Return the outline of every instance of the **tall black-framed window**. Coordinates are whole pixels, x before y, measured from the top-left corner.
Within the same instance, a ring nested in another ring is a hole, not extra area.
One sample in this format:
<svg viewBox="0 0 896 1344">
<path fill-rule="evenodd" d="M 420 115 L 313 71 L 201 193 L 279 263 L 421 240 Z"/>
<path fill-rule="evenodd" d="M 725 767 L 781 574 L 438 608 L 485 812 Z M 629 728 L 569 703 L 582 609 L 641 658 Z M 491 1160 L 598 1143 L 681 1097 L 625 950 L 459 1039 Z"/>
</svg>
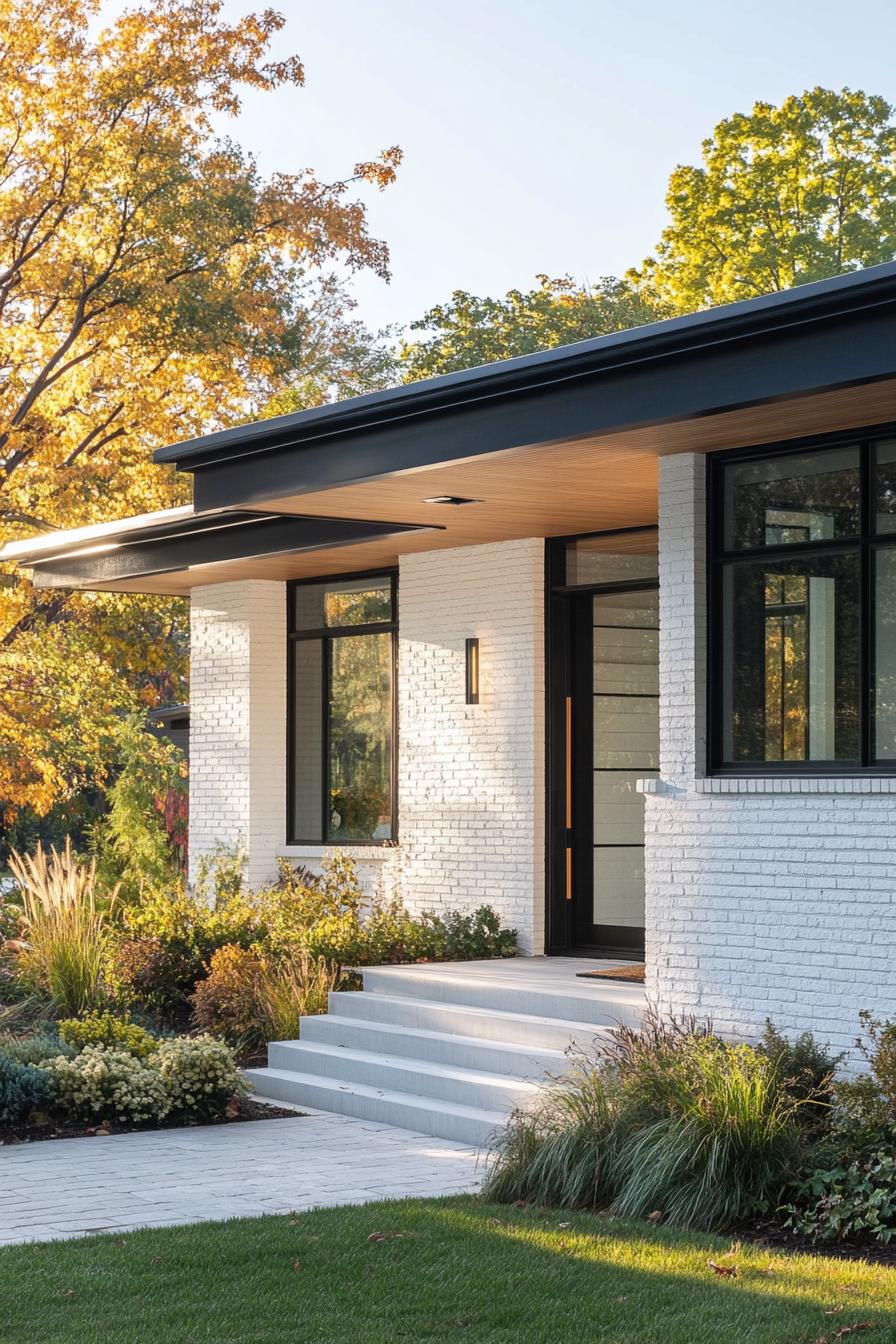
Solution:
<svg viewBox="0 0 896 1344">
<path fill-rule="evenodd" d="M 397 836 L 395 773 L 396 712 L 394 695 L 398 621 L 396 572 L 391 571 L 294 582 L 288 585 L 288 843 L 387 844 Z"/>
<path fill-rule="evenodd" d="M 896 429 L 719 455 L 710 460 L 710 687 L 711 767 L 728 773 L 896 773 Z"/>
</svg>

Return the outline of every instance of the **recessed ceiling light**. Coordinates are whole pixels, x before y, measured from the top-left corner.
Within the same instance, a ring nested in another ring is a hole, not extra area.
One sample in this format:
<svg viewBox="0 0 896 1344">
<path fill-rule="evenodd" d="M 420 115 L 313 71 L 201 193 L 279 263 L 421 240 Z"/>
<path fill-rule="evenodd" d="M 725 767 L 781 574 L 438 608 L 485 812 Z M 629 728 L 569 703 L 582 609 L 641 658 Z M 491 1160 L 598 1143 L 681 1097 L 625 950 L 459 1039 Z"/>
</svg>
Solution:
<svg viewBox="0 0 896 1344">
<path fill-rule="evenodd" d="M 476 503 L 481 501 L 471 498 L 462 497 L 453 495 L 439 495 L 423 499 L 423 503 L 435 505 L 447 505 L 458 506 Z"/>
</svg>

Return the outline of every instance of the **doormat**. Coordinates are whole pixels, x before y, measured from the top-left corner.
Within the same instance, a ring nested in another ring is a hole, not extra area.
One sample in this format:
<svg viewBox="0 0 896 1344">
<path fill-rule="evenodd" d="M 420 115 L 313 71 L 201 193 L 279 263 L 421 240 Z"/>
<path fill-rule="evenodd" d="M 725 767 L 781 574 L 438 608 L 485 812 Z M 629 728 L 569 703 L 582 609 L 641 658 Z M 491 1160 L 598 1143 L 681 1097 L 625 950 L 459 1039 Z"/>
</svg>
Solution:
<svg viewBox="0 0 896 1344">
<path fill-rule="evenodd" d="M 604 969 L 584 971 L 576 973 L 577 978 L 602 979 L 644 983 L 645 977 L 645 968 L 643 964 L 633 964 L 609 967 Z"/>
</svg>

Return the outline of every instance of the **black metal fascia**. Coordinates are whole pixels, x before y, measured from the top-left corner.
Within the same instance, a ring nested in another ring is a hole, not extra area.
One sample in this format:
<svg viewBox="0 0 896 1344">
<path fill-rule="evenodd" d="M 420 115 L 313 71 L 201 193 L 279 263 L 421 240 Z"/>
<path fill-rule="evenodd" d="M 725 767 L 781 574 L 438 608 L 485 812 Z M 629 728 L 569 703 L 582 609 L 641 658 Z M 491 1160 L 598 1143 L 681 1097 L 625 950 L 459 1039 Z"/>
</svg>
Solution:
<svg viewBox="0 0 896 1344">
<path fill-rule="evenodd" d="M 881 306 L 891 309 L 896 301 L 896 264 L 891 263 L 787 291 L 477 368 L 219 432 L 159 450 L 154 459 L 190 472 L 246 457 L 298 448 L 338 436 L 353 436 L 381 425 L 455 411 L 465 406 L 572 385 L 577 381 L 624 370 L 633 371 L 673 357 L 705 353 L 720 346 L 777 338 L 834 319 L 871 313 Z"/>
<path fill-rule="evenodd" d="M 166 534 L 163 528 L 151 528 L 151 536 L 126 536 L 118 543 L 113 537 L 104 551 L 81 547 L 21 561 L 22 565 L 34 571 L 36 586 L 77 588 L 149 577 L 227 561 L 291 553 L 300 553 L 365 542 L 424 528 L 411 524 L 270 513 L 230 515 L 233 521 L 226 524 L 220 515 L 214 515 L 203 529 L 200 519 L 193 519 L 189 532 L 180 521 Z"/>
<path fill-rule="evenodd" d="M 315 436 L 257 445 L 253 452 L 185 464 L 194 474 L 194 497 L 197 507 L 244 506 L 490 454 L 515 447 L 697 418 L 725 411 L 896 376 L 896 283 L 890 285 L 886 302 L 762 332 L 721 339 L 602 369 L 583 367 L 565 377 L 500 392 L 418 414 L 383 416 L 351 429 L 344 421 L 334 422 L 325 438 L 320 424 Z"/>
</svg>

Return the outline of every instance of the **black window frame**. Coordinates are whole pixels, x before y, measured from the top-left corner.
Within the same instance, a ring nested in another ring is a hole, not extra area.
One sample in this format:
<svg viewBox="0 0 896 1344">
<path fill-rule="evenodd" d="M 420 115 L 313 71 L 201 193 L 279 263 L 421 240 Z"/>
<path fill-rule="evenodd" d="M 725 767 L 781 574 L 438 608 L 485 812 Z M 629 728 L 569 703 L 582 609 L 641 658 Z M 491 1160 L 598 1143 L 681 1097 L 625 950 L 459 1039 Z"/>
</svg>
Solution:
<svg viewBox="0 0 896 1344">
<path fill-rule="evenodd" d="M 728 777 L 823 777 L 896 776 L 896 759 L 875 760 L 873 715 L 875 654 L 875 553 L 896 545 L 896 532 L 878 533 L 873 454 L 876 443 L 896 437 L 896 424 L 886 424 L 780 441 L 709 454 L 707 492 L 707 717 L 708 737 L 707 768 L 710 775 Z M 854 554 L 859 557 L 858 653 L 859 691 L 858 703 L 859 762 L 778 761 L 733 763 L 723 759 L 724 711 L 722 688 L 724 643 L 723 575 L 726 567 L 765 559 L 778 560 Z M 738 462 L 778 458 L 847 446 L 858 448 L 859 474 L 859 534 L 854 538 L 840 538 L 726 550 L 724 492 L 726 465 Z"/>
<path fill-rule="evenodd" d="M 399 615 L 398 568 L 384 567 L 377 569 L 325 575 L 287 582 L 287 732 L 286 845 L 316 848 L 393 848 L 398 842 L 397 771 L 398 745 L 398 709 L 397 676 Z M 387 633 L 391 635 L 391 686 L 392 692 L 390 774 L 391 836 L 387 839 L 327 839 L 329 807 L 329 692 L 332 642 L 336 639 Z M 295 835 L 296 735 L 294 649 L 295 643 L 314 640 L 322 645 L 321 707 L 322 725 L 322 763 L 320 790 L 321 818 L 321 839 L 309 839 Z M 318 627 L 313 629 L 296 629 L 295 592 L 302 587 L 387 578 L 390 583 L 392 619 L 355 625 Z"/>
</svg>

